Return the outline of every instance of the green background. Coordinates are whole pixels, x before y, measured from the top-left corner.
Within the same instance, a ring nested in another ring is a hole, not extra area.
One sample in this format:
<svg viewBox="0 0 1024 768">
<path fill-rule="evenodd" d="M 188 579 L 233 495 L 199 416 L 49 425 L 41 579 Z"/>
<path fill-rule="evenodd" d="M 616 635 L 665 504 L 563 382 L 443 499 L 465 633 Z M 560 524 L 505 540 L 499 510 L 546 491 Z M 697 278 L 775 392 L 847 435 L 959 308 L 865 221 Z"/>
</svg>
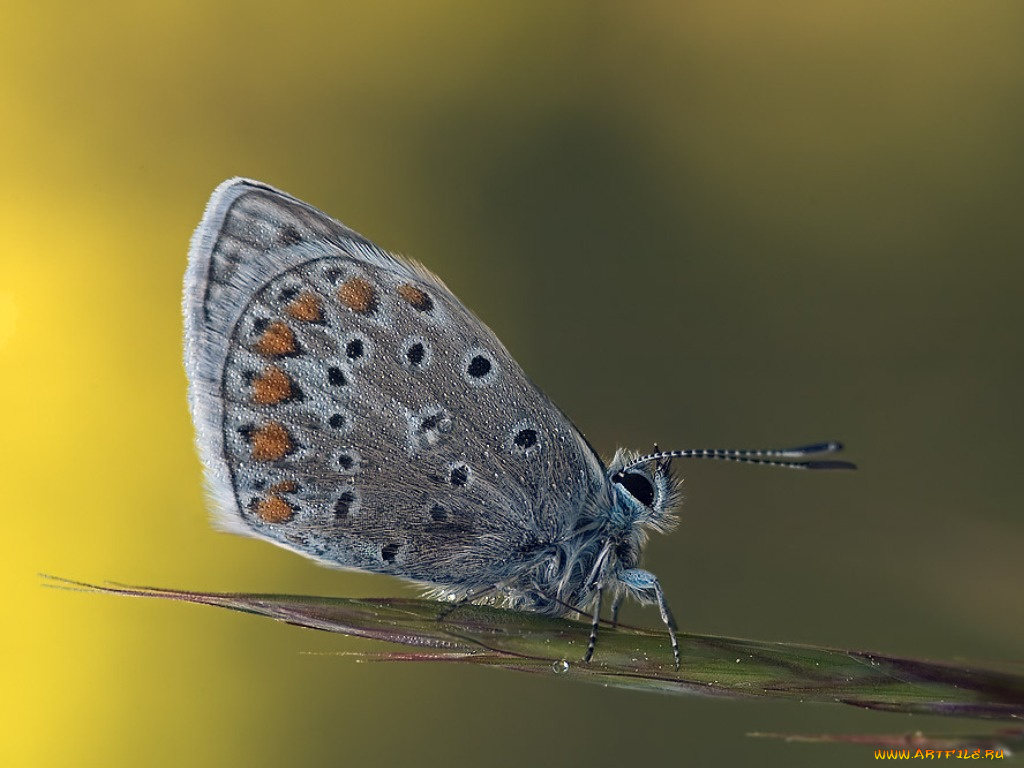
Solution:
<svg viewBox="0 0 1024 768">
<path fill-rule="evenodd" d="M 617 447 L 754 447 L 843 438 L 862 470 L 855 475 L 805 474 L 695 462 L 681 463 L 687 498 L 680 530 L 650 543 L 644 564 L 658 574 L 686 631 L 820 644 L 939 659 L 1019 659 L 1024 630 L 1021 491 L 1024 294 L 1024 5 L 1017 2 L 708 2 L 682 3 L 11 3 L 0 31 L 0 445 L 4 501 L 0 762 L 10 766 L 719 764 L 864 765 L 870 748 L 752 741 L 745 732 L 947 732 L 971 725 L 821 706 L 651 696 L 447 665 L 370 665 L 337 654 L 381 646 L 185 605 L 44 590 L 36 573 L 194 589 L 379 596 L 415 593 L 388 577 L 332 572 L 266 543 L 215 533 L 208 524 L 181 367 L 180 291 L 189 237 L 215 184 L 235 174 L 261 179 L 315 204 L 382 245 L 424 261 L 484 320 L 605 456 Z M 657 611 L 629 607 L 625 620 L 657 627 Z"/>
</svg>

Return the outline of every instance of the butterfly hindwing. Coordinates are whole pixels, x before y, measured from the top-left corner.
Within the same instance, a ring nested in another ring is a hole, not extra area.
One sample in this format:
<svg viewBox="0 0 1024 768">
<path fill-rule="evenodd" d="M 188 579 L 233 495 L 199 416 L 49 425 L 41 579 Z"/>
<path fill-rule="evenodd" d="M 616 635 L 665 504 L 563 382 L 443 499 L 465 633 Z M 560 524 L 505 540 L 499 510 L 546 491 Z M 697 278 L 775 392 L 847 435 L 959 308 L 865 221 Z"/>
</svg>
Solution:
<svg viewBox="0 0 1024 768">
<path fill-rule="evenodd" d="M 603 479 L 603 466 L 570 421 L 533 385 L 497 338 L 429 271 L 389 254 L 314 208 L 264 185 L 237 179 L 218 188 L 193 241 L 186 293 L 187 364 L 200 445 L 220 518 L 232 530 L 251 533 L 332 565 L 393 574 L 462 591 L 488 587 L 529 564 L 546 545 L 565 536 Z"/>
</svg>

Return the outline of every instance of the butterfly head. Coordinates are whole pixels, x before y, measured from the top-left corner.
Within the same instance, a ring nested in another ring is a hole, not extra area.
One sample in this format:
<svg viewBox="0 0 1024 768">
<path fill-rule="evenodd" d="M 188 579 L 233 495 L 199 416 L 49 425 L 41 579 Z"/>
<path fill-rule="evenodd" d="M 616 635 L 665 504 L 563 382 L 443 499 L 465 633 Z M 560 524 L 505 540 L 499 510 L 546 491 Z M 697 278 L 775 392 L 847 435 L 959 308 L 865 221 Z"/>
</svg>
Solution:
<svg viewBox="0 0 1024 768">
<path fill-rule="evenodd" d="M 671 470 L 671 460 L 658 459 L 647 462 L 636 463 L 640 453 L 619 449 L 607 469 L 607 480 L 612 499 L 613 519 L 631 527 L 652 529 L 659 532 L 666 532 L 674 528 L 677 522 L 675 511 L 681 501 L 680 482 Z"/>
</svg>

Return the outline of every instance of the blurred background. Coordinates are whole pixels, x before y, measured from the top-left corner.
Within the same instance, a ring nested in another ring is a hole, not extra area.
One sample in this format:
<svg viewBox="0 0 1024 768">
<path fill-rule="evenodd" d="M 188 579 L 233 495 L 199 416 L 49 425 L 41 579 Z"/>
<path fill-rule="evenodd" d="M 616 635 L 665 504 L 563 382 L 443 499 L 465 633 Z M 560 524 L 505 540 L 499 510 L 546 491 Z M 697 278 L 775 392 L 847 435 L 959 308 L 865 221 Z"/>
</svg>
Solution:
<svg viewBox="0 0 1024 768">
<path fill-rule="evenodd" d="M 831 707 L 654 696 L 453 666 L 360 664 L 336 654 L 383 647 L 201 607 L 45 590 L 37 574 L 206 590 L 368 596 L 416 594 L 388 577 L 333 572 L 268 544 L 215 532 L 208 523 L 181 368 L 180 294 L 189 238 L 216 183 L 243 174 L 274 184 L 330 213 L 384 247 L 421 259 L 494 329 L 527 371 L 607 456 L 617 447 L 762 447 L 842 438 L 858 474 L 808 474 L 695 462 L 679 464 L 688 497 L 679 531 L 651 541 L 644 564 L 659 575 L 684 630 L 950 660 L 1020 660 L 1024 630 L 1021 487 L 1024 294 L 1024 5 L 1012 2 L 471 3 L 430 1 L 385 3 L 13 3 L 0 34 L 0 451 L 8 531 L 3 537 L 4 629 L 0 634 L 0 763 L 13 766 L 432 764 L 652 763 L 784 760 L 789 764 L 862 765 L 870 749 L 750 740 L 744 733 L 961 732 L 977 725 Z M 628 607 L 625 621 L 659 627 L 656 610 Z"/>
</svg>

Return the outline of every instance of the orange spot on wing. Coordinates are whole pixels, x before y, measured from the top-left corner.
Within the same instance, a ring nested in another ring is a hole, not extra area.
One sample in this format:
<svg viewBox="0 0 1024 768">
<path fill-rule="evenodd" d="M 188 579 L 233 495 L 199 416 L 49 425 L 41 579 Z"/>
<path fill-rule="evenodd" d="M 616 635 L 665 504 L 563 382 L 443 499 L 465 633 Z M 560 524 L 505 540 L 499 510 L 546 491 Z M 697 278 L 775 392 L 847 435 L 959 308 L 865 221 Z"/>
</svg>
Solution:
<svg viewBox="0 0 1024 768">
<path fill-rule="evenodd" d="M 257 353 L 270 357 L 278 357 L 296 353 L 298 349 L 294 333 L 288 325 L 281 321 L 275 321 L 269 324 L 253 347 Z"/>
<path fill-rule="evenodd" d="M 309 322 L 321 322 L 322 318 L 321 303 L 319 297 L 309 291 L 305 291 L 288 304 L 286 311 L 290 316 L 298 320 Z"/>
<path fill-rule="evenodd" d="M 275 461 L 281 459 L 292 450 L 292 444 L 290 436 L 285 427 L 277 422 L 270 422 L 253 431 L 251 437 L 251 444 L 252 458 L 257 461 Z"/>
<path fill-rule="evenodd" d="M 252 381 L 252 398 L 255 403 L 262 405 L 272 405 L 280 403 L 290 397 L 292 392 L 291 380 L 281 369 L 271 365 L 258 377 Z"/>
<path fill-rule="evenodd" d="M 284 523 L 291 519 L 294 515 L 294 511 L 291 506 L 278 495 L 272 494 L 267 498 L 258 500 L 254 506 L 254 513 L 266 523 Z"/>
<path fill-rule="evenodd" d="M 433 308 L 433 301 L 427 293 L 409 283 L 398 285 L 397 291 L 401 298 L 419 311 L 428 311 Z"/>
<path fill-rule="evenodd" d="M 358 277 L 353 277 L 344 282 L 338 289 L 337 294 L 339 300 L 353 311 L 363 314 L 373 311 L 377 306 L 376 292 L 372 284 L 364 278 Z"/>
</svg>

